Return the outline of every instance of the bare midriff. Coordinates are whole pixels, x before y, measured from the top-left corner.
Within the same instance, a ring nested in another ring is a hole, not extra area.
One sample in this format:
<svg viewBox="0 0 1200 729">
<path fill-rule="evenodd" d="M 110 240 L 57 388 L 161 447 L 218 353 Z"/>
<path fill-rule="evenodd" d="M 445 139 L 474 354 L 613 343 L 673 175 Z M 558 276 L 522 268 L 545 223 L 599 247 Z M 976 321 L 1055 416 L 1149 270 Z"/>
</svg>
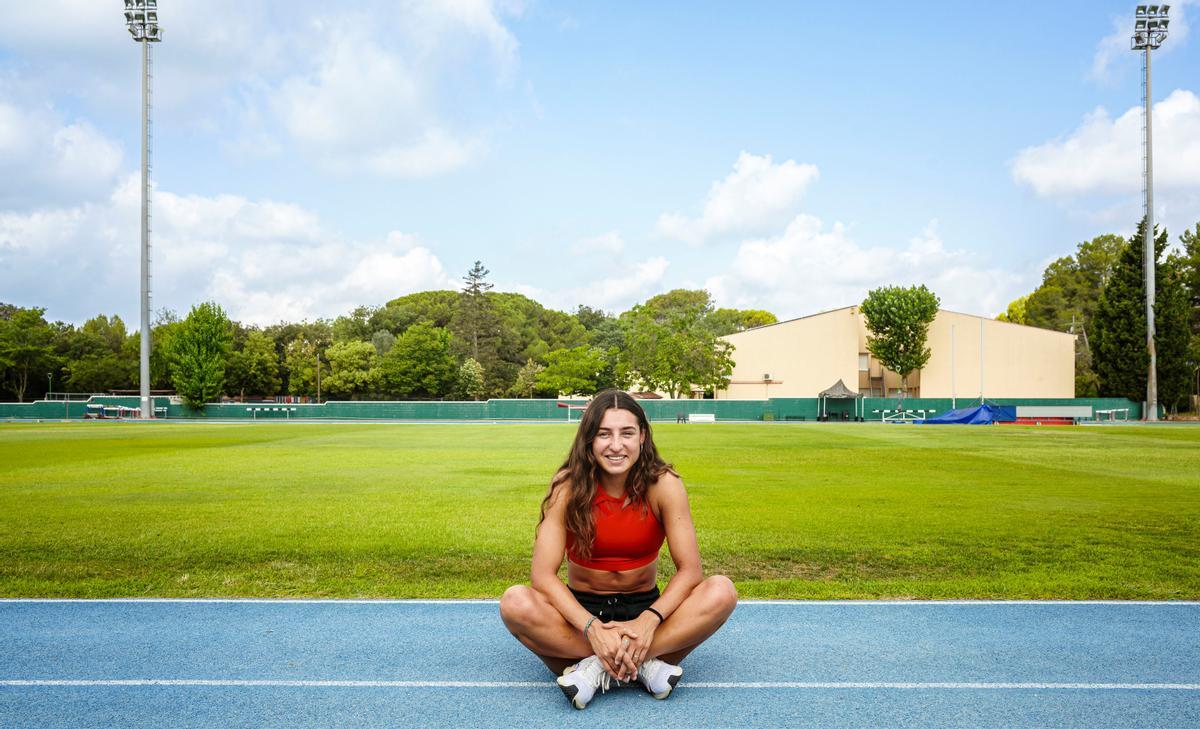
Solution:
<svg viewBox="0 0 1200 729">
<path fill-rule="evenodd" d="M 569 586 L 577 591 L 603 594 L 608 593 L 631 593 L 648 591 L 656 586 L 657 560 L 641 567 L 622 571 L 607 571 L 588 568 L 568 560 L 567 578 Z"/>
</svg>

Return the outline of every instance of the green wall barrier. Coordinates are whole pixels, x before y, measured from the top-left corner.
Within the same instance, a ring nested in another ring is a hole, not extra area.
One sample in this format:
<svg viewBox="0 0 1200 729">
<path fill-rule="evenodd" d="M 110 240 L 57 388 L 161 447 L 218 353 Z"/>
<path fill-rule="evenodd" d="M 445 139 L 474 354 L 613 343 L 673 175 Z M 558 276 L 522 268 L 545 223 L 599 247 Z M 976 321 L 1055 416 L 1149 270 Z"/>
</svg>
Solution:
<svg viewBox="0 0 1200 729">
<path fill-rule="evenodd" d="M 86 402 L 82 401 L 73 401 L 66 403 L 61 400 L 41 400 L 28 403 L 0 403 L 0 418 L 23 419 L 48 419 L 81 418 L 85 410 Z"/>
<path fill-rule="evenodd" d="M 498 399 L 486 401 L 394 401 L 390 402 L 334 401 L 319 404 L 299 403 L 210 403 L 201 411 L 189 410 L 165 397 L 154 397 L 155 408 L 166 408 L 168 419 L 264 420 L 269 419 L 424 420 L 514 421 L 519 420 L 568 421 L 568 411 L 558 403 L 587 404 L 584 399 Z M 817 421 L 822 403 L 816 398 L 772 398 L 767 400 L 640 400 L 649 418 L 656 422 L 673 422 L 681 416 L 701 413 L 715 415 L 718 421 Z M 881 420 L 887 411 L 896 411 L 901 405 L 908 410 L 924 411 L 927 416 L 942 414 L 953 408 L 950 398 L 890 398 L 853 400 L 828 400 L 824 405 L 831 420 L 852 419 L 857 411 L 866 420 Z M 0 403 L 0 419 L 42 419 L 83 418 L 88 403 L 137 408 L 138 396 L 94 396 L 87 401 L 40 400 L 30 403 Z M 1141 404 L 1122 398 L 998 398 L 987 401 L 1000 405 L 1089 405 L 1095 410 L 1129 409 L 1128 420 L 1138 420 L 1141 416 Z M 977 399 L 959 398 L 957 407 L 968 407 L 978 403 Z M 570 420 L 578 421 L 580 412 L 570 410 Z"/>
<path fill-rule="evenodd" d="M 505 420 L 561 420 L 566 421 L 568 417 L 568 408 L 558 407 L 558 403 L 573 405 L 586 405 L 587 401 L 583 399 L 564 399 L 560 400 L 540 399 L 495 399 L 487 401 L 487 415 L 488 419 Z M 580 417 L 580 410 L 570 411 L 570 419 L 578 421 Z"/>
<path fill-rule="evenodd" d="M 681 416 L 696 414 L 714 414 L 718 420 L 761 420 L 768 401 L 764 400 L 642 400 L 640 403 L 651 421 L 663 421 L 674 422 Z"/>
</svg>

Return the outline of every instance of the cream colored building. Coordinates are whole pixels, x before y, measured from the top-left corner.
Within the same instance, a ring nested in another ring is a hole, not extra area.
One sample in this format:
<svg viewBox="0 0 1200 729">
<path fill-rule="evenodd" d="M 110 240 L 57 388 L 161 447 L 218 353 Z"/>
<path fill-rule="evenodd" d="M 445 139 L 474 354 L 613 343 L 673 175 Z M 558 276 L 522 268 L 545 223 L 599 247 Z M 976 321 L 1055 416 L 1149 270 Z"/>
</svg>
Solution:
<svg viewBox="0 0 1200 729">
<path fill-rule="evenodd" d="M 939 311 L 929 329 L 927 343 L 932 354 L 925 368 L 909 375 L 910 397 L 948 398 L 1069 398 L 1074 396 L 1074 335 L 943 310 Z M 900 393 L 900 378 L 868 354 L 866 324 L 856 305 L 740 332 L 723 337 L 733 345 L 735 365 L 728 390 L 717 392 L 717 399 L 760 399 L 772 397 L 814 397 L 838 381 L 869 397 L 889 396 Z"/>
</svg>

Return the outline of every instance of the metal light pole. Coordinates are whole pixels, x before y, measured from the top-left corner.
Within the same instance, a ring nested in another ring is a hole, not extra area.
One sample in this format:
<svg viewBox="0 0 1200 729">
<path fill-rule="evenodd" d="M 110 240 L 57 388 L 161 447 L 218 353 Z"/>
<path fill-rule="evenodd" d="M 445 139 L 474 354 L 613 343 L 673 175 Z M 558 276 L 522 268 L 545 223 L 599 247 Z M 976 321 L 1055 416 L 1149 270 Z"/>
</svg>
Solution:
<svg viewBox="0 0 1200 729">
<path fill-rule="evenodd" d="M 1155 270 L 1156 258 L 1154 238 L 1152 135 L 1151 50 L 1159 48 L 1167 35 L 1169 5 L 1138 5 L 1135 11 L 1135 32 L 1131 40 L 1131 49 L 1144 52 L 1143 66 L 1144 70 L 1143 83 L 1144 122 L 1143 131 L 1144 153 L 1144 222 L 1143 259 L 1146 296 L 1146 317 L 1147 323 L 1146 340 L 1149 357 L 1145 420 L 1156 422 L 1158 405 L 1157 391 L 1154 308 L 1155 292 Z"/>
<path fill-rule="evenodd" d="M 150 397 L 150 277 L 150 158 L 151 58 L 150 43 L 161 41 L 161 32 L 158 25 L 157 0 L 125 0 L 124 15 L 128 29 L 134 40 L 142 45 L 142 137 L 141 160 L 141 250 L 140 273 L 141 289 L 140 312 L 140 414 L 142 418 L 153 418 L 153 409 Z"/>
</svg>

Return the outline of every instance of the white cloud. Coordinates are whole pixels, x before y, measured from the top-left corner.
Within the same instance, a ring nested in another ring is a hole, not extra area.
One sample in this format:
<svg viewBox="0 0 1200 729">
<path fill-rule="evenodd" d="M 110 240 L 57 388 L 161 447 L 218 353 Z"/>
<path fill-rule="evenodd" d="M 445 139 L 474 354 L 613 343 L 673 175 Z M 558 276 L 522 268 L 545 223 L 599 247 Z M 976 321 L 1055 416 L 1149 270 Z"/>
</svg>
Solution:
<svg viewBox="0 0 1200 729">
<path fill-rule="evenodd" d="M 870 289 L 884 285 L 926 285 L 941 298 L 943 308 L 987 315 L 1000 311 L 1030 283 L 1026 277 L 1002 270 L 980 267 L 966 250 L 947 250 L 938 232 L 935 219 L 902 250 L 883 246 L 865 247 L 853 240 L 840 222 L 827 229 L 818 218 L 800 214 L 778 236 L 742 242 L 726 273 L 709 278 L 704 284 L 721 306 L 768 309 L 783 319 L 859 303 Z"/>
<path fill-rule="evenodd" d="M 667 213 L 660 216 L 657 223 L 657 231 L 662 236 L 695 244 L 714 238 L 731 235 L 751 235 L 777 228 L 797 212 L 800 200 L 810 183 L 818 177 L 818 169 L 812 164 L 798 164 L 792 159 L 777 165 L 773 163 L 770 155 L 756 156 L 742 151 L 735 163 L 733 172 L 724 179 L 713 183 L 699 218 L 692 218 L 676 213 Z"/>
<path fill-rule="evenodd" d="M 368 15 L 359 8 L 347 17 L 331 18 L 316 14 L 312 24 L 314 36 L 299 44 L 308 51 L 297 59 L 296 70 L 269 84 L 265 93 L 272 116 L 303 152 L 328 169 L 348 174 L 365 170 L 381 176 L 422 177 L 448 172 L 465 165 L 485 150 L 489 122 L 470 119 L 477 105 L 470 100 L 489 97 L 490 87 L 505 84 L 516 64 L 517 42 L 499 20 L 497 9 L 488 0 L 448 0 L 441 2 L 411 2 L 399 9 L 383 7 Z M 259 116 L 251 107 L 242 116 L 254 119 Z"/>
<path fill-rule="evenodd" d="M 610 231 L 600 235 L 578 241 L 571 248 L 571 252 L 576 255 L 620 256 L 625 248 L 625 243 L 621 235 L 615 231 Z"/>
<path fill-rule="evenodd" d="M 371 152 L 360 164 L 381 176 L 406 177 L 427 177 L 452 171 L 468 163 L 487 147 L 482 138 L 462 139 L 456 138 L 442 129 L 431 128 L 423 131 L 419 137 L 409 140 L 408 144 L 385 146 Z M 335 167 L 345 170 L 351 170 L 357 165 L 354 160 L 343 159 L 333 163 Z"/>
<path fill-rule="evenodd" d="M 237 158 L 297 154 L 332 172 L 422 178 L 462 167 L 486 151 L 489 134 L 505 119 L 504 104 L 523 103 L 524 94 L 510 83 L 518 64 L 520 46 L 503 21 L 524 11 L 520 4 L 498 0 L 364 0 L 347 9 L 318 0 L 269 0 L 250 4 L 226 0 L 181 0 L 159 8 L 165 42 L 155 46 L 155 114 L 163 127 L 214 136 L 218 146 Z M 22 63 L 5 90 L 38 103 L 51 94 L 99 118 L 127 114 L 138 97 L 138 50 L 125 31 L 120 9 L 87 0 L 50 0 L 7 7 L 0 44 Z M 52 33 L 29 32 L 46 25 L 51 18 Z"/>
<path fill-rule="evenodd" d="M 381 48 L 362 32 L 361 25 L 352 28 L 333 30 L 315 73 L 308 75 L 295 75 L 284 80 L 273 95 L 273 103 L 287 130 L 296 139 L 308 145 L 348 148 L 371 145 L 398 125 L 402 128 L 420 120 L 408 120 L 401 112 L 416 105 L 423 91 L 407 63 Z"/>
<path fill-rule="evenodd" d="M 658 256 L 631 265 L 620 267 L 626 269 L 607 277 L 588 283 L 581 287 L 578 294 L 579 303 L 584 303 L 596 307 L 613 310 L 623 310 L 661 290 L 663 281 L 669 264 L 666 258 Z"/>
<path fill-rule="evenodd" d="M 1018 183 L 1030 186 L 1040 197 L 1065 197 L 1095 194 L 1115 194 L 1135 192 L 1141 190 L 1141 108 L 1133 107 L 1114 120 L 1104 109 L 1099 109 L 1086 116 L 1081 126 L 1066 136 L 1020 151 L 1012 164 L 1013 179 Z M 1153 107 L 1156 190 L 1195 190 L 1200 187 L 1200 97 L 1188 90 L 1176 90 Z"/>
<path fill-rule="evenodd" d="M 659 256 L 628 264 L 619 258 L 604 268 L 590 269 L 602 272 L 599 277 L 587 279 L 574 286 L 550 289 L 524 284 L 497 286 L 505 290 L 512 290 L 529 297 L 548 307 L 563 311 L 570 311 L 581 305 L 616 312 L 627 310 L 633 305 L 665 290 L 665 277 L 670 264 L 666 258 Z"/>
<path fill-rule="evenodd" d="M 1107 81 L 1110 77 L 1110 68 L 1114 60 L 1122 58 L 1131 53 L 1129 49 L 1130 45 L 1131 25 L 1129 18 L 1117 16 L 1112 19 L 1113 32 L 1098 42 L 1089 76 L 1092 80 L 1101 81 Z"/>
<path fill-rule="evenodd" d="M 114 184 L 123 158 L 119 146 L 85 121 L 66 122 L 51 109 L 26 109 L 0 102 L 0 208 L 10 209 L 105 197 Z"/>
<path fill-rule="evenodd" d="M 379 303 L 410 292 L 456 286 L 434 253 L 408 233 L 392 232 L 382 240 L 347 240 L 322 228 L 318 215 L 295 205 L 267 200 L 253 201 L 235 195 L 185 196 L 159 191 L 155 196 L 155 213 L 153 306 L 185 311 L 200 300 L 213 299 L 225 306 L 234 319 L 257 324 L 336 316 L 364 303 Z M 139 199 L 137 178 L 131 175 L 103 202 L 25 213 L 0 213 L 0 288 L 13 303 L 45 305 L 53 302 L 49 316 L 80 321 L 101 312 L 118 314 L 136 323 L 139 243 L 138 224 Z"/>
</svg>

